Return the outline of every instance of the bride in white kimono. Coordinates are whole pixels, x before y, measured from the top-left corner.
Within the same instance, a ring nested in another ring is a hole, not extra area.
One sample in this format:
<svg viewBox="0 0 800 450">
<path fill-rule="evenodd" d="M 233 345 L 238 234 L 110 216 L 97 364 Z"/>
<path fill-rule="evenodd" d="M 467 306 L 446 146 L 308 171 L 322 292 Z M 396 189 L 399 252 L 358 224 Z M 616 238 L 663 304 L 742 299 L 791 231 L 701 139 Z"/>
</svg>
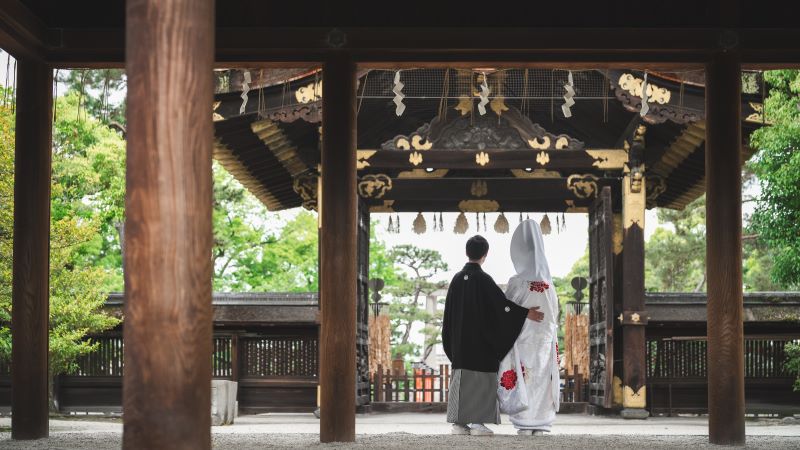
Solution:
<svg viewBox="0 0 800 450">
<path fill-rule="evenodd" d="M 517 429 L 519 434 L 540 435 L 545 431 L 550 431 L 559 407 L 560 395 L 559 369 L 557 359 L 557 335 L 559 311 L 559 305 L 547 262 L 545 258 L 542 234 L 538 223 L 532 220 L 525 220 L 516 228 L 511 241 L 511 258 L 517 273 L 509 280 L 506 295 L 508 299 L 526 308 L 539 307 L 544 314 L 544 320 L 540 322 L 526 321 L 513 349 L 509 352 L 501 363 L 499 375 L 502 387 L 504 368 L 515 367 L 518 351 L 527 398 L 528 408 L 510 416 L 510 420 Z M 500 409 L 504 410 L 501 397 Z"/>
</svg>

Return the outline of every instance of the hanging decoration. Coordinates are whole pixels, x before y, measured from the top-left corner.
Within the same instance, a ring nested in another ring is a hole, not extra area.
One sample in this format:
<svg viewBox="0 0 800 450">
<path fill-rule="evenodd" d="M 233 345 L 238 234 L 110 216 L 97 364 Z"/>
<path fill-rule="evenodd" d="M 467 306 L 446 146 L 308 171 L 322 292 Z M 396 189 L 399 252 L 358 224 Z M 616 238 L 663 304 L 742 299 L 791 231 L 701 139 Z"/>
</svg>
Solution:
<svg viewBox="0 0 800 450">
<path fill-rule="evenodd" d="M 453 229 L 454 233 L 459 234 L 465 234 L 468 229 L 468 222 L 465 215 L 462 211 L 457 218 Z"/>
<path fill-rule="evenodd" d="M 395 95 L 393 101 L 396 105 L 396 109 L 395 112 L 398 117 L 402 115 L 406 108 L 403 102 L 405 96 L 402 92 L 404 85 L 400 80 L 400 71 L 396 71 L 394 78 L 394 86 L 392 91 Z"/>
<path fill-rule="evenodd" d="M 486 106 L 489 102 L 488 97 L 490 93 L 490 89 L 489 89 L 487 81 L 487 77 L 485 73 L 482 73 L 483 78 L 482 82 L 480 86 L 481 91 L 479 95 L 480 99 L 478 106 L 478 110 L 480 115 L 482 116 L 486 114 Z"/>
<path fill-rule="evenodd" d="M 395 214 L 395 234 L 401 233 L 400 232 L 400 221 L 399 214 Z"/>
<path fill-rule="evenodd" d="M 562 211 L 561 223 L 562 231 L 566 231 L 566 224 L 565 219 L 565 215 Z"/>
<path fill-rule="evenodd" d="M 648 92 L 648 74 L 645 70 L 642 85 L 642 93 L 640 115 L 641 117 L 645 117 L 649 111 L 650 108 L 648 104 L 649 97 Z"/>
<path fill-rule="evenodd" d="M 413 222 L 413 231 L 417 234 L 421 234 L 425 233 L 427 229 L 427 225 L 425 220 L 422 214 L 418 212 L 418 214 Z"/>
<path fill-rule="evenodd" d="M 549 235 L 551 232 L 551 226 L 549 218 L 547 214 L 545 214 L 540 223 L 540 225 L 541 231 L 543 235 Z"/>
<path fill-rule="evenodd" d="M 443 221 L 442 214 L 440 211 L 439 216 L 439 231 L 442 232 L 443 232 Z"/>
<path fill-rule="evenodd" d="M 523 220 L 523 216 L 521 211 L 519 214 L 519 222 L 520 224 Z"/>
<path fill-rule="evenodd" d="M 249 84 L 251 83 L 251 76 L 250 71 L 244 71 L 243 75 L 244 79 L 242 85 L 242 92 L 240 97 L 242 98 L 242 103 L 239 110 L 239 114 L 244 114 L 246 106 L 248 102 L 248 95 L 250 88 Z"/>
<path fill-rule="evenodd" d="M 504 234 L 509 232 L 509 223 L 503 212 L 501 212 L 496 221 L 494 225 L 494 229 L 496 233 Z"/>
<path fill-rule="evenodd" d="M 558 215 L 556 214 L 557 225 L 556 228 L 558 233 L 560 234 L 561 229 L 561 225 L 560 220 Z"/>
<path fill-rule="evenodd" d="M 476 212 L 476 231 L 479 232 L 480 232 L 480 217 L 478 212 Z"/>
<path fill-rule="evenodd" d="M 392 233 L 394 232 L 394 228 L 393 219 L 391 215 L 389 217 L 389 222 L 387 228 L 387 232 Z"/>
<path fill-rule="evenodd" d="M 483 227 L 485 232 L 488 231 L 486 223 L 486 214 L 487 213 L 483 212 Z"/>
<path fill-rule="evenodd" d="M 567 118 L 571 118 L 571 108 L 575 103 L 574 99 L 575 93 L 573 79 L 573 75 L 571 71 L 569 71 L 567 84 L 563 85 L 566 92 L 563 97 L 565 102 L 562 106 L 562 111 L 566 119 Z"/>
</svg>

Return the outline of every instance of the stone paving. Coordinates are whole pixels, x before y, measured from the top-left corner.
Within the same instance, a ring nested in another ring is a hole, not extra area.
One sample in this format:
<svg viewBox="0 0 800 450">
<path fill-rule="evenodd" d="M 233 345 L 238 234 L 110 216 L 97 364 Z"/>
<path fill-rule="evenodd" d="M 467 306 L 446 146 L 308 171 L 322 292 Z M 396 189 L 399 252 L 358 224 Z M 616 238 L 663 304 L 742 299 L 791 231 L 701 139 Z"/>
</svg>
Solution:
<svg viewBox="0 0 800 450">
<path fill-rule="evenodd" d="M 271 414 L 238 417 L 234 425 L 212 428 L 214 449 L 225 449 L 322 447 L 345 448 L 440 448 L 455 447 L 468 449 L 493 447 L 512 448 L 586 449 L 607 448 L 634 449 L 672 449 L 713 448 L 707 441 L 707 419 L 702 417 L 652 418 L 645 420 L 631 421 L 618 418 L 577 415 L 559 415 L 552 434 L 542 437 L 516 437 L 514 428 L 504 419 L 504 424 L 492 427 L 497 434 L 493 437 L 451 436 L 443 414 L 407 413 L 359 415 L 357 419 L 357 441 L 353 444 L 319 444 L 317 432 L 319 424 L 312 414 Z M 35 441 L 11 441 L 8 429 L 11 420 L 7 417 L 0 418 L 0 449 L 113 449 L 121 447 L 122 420 L 86 416 L 67 419 L 51 419 L 51 438 Z M 748 448 L 761 449 L 800 449 L 800 420 L 759 419 L 747 421 Z"/>
</svg>

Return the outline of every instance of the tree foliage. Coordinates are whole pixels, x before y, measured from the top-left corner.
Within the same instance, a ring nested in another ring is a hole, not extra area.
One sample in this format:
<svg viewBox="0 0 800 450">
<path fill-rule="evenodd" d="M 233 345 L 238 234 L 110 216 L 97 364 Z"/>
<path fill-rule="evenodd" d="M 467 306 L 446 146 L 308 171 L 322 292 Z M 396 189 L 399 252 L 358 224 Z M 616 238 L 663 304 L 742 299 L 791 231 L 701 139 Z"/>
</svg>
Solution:
<svg viewBox="0 0 800 450">
<path fill-rule="evenodd" d="M 772 125 L 756 130 L 751 136 L 750 144 L 758 150 L 749 166 L 759 179 L 761 191 L 752 219 L 751 228 L 771 250 L 774 265 L 771 274 L 773 282 L 788 286 L 800 287 L 800 150 L 800 70 L 765 71 L 764 77 L 770 88 L 765 104 L 765 118 Z"/>
<path fill-rule="evenodd" d="M 86 256 L 86 246 L 91 244 L 99 234 L 99 221 L 97 216 L 84 210 L 83 206 L 93 201 L 73 189 L 76 160 L 85 157 L 74 153 L 55 151 L 53 159 L 52 202 L 50 245 L 49 371 L 50 380 L 54 375 L 76 371 L 78 358 L 95 350 L 98 345 L 84 338 L 88 335 L 101 332 L 117 325 L 119 320 L 104 313 L 101 309 L 107 295 L 103 288 L 108 284 L 109 273 L 103 268 L 95 266 Z M 13 249 L 13 169 L 14 153 L 13 115 L 4 106 L 0 111 L 0 227 L 0 359 L 9 360 L 11 353 L 11 340 L 10 325 L 12 302 L 11 298 Z M 65 148 L 65 143 L 58 137 L 54 140 L 57 147 Z M 80 133 L 76 133 L 76 139 L 87 139 Z"/>
<path fill-rule="evenodd" d="M 430 280 L 437 274 L 448 270 L 448 265 L 444 262 L 440 253 L 436 250 L 424 249 L 411 245 L 398 245 L 389 251 L 387 259 L 400 269 L 393 274 L 391 283 L 387 283 L 386 291 L 391 297 L 389 308 L 393 331 L 392 336 L 392 351 L 395 356 L 405 357 L 413 355 L 424 358 L 440 340 L 442 313 L 438 308 L 430 313 L 426 308 L 427 296 L 446 287 L 447 282 L 434 282 Z M 409 340 L 413 326 L 418 323 L 423 324 L 422 333 L 425 337 L 421 354 L 419 345 Z"/>
</svg>

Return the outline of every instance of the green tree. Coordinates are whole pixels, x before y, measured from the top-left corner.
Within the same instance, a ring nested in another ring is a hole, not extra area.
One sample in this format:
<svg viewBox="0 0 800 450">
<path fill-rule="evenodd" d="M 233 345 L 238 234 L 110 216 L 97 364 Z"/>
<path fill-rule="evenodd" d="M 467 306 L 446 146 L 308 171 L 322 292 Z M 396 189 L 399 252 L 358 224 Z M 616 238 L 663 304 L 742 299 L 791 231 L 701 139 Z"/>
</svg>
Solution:
<svg viewBox="0 0 800 450">
<path fill-rule="evenodd" d="M 84 217 L 61 210 L 59 215 L 51 214 L 50 259 L 49 359 L 50 391 L 52 395 L 52 381 L 56 375 L 76 371 L 78 358 L 95 350 L 98 345 L 87 339 L 87 335 L 101 332 L 117 325 L 119 320 L 104 313 L 102 307 L 107 296 L 103 289 L 108 275 L 104 269 L 87 265 L 82 254 L 83 246 L 98 234 L 98 222 L 92 216 Z M 13 115 L 5 107 L 0 107 L 0 205 L 0 358 L 9 361 L 11 354 L 11 341 L 10 324 L 12 303 L 11 290 L 13 243 L 13 169 L 14 154 Z M 64 156 L 55 152 L 52 189 L 54 210 L 58 205 L 57 198 L 65 189 L 58 175 L 59 159 Z"/>
<path fill-rule="evenodd" d="M 81 108 L 76 112 L 96 118 L 105 124 L 124 132 L 125 126 L 125 105 L 124 96 L 126 88 L 126 77 L 123 69 L 78 69 L 74 70 L 59 70 L 57 78 L 58 82 L 67 86 L 68 92 L 76 94 Z M 63 113 L 56 107 L 56 116 Z"/>
<path fill-rule="evenodd" d="M 671 229 L 658 227 L 645 245 L 646 283 L 647 289 L 665 292 L 696 292 L 705 290 L 705 197 L 703 196 L 689 204 L 684 210 L 659 209 L 657 213 L 659 222 L 671 225 Z"/>
<path fill-rule="evenodd" d="M 772 280 L 780 285 L 800 287 L 800 150 L 800 108 L 800 70 L 765 71 L 764 77 L 769 86 L 769 94 L 765 103 L 765 118 L 772 125 L 758 129 L 751 134 L 750 144 L 759 150 L 749 165 L 758 178 L 761 190 L 752 219 L 750 228 L 772 252 L 773 267 L 771 271 Z"/>
<path fill-rule="evenodd" d="M 438 309 L 434 312 L 428 312 L 425 307 L 427 296 L 446 286 L 447 282 L 434 282 L 430 280 L 437 274 L 448 270 L 448 265 L 444 262 L 440 253 L 435 250 L 418 248 L 412 245 L 399 245 L 389 251 L 388 259 L 395 262 L 403 270 L 392 284 L 387 284 L 386 290 L 390 295 L 389 313 L 392 324 L 392 351 L 395 356 L 405 357 L 411 355 L 420 356 L 420 345 L 408 341 L 415 322 L 423 324 L 422 332 L 425 337 L 424 350 L 426 355 L 434 345 L 440 341 L 442 313 Z"/>
<path fill-rule="evenodd" d="M 794 382 L 793 389 L 796 391 L 800 391 L 800 344 L 794 343 L 790 343 L 785 346 L 786 360 L 786 368 L 788 372 L 796 377 Z"/>
</svg>

